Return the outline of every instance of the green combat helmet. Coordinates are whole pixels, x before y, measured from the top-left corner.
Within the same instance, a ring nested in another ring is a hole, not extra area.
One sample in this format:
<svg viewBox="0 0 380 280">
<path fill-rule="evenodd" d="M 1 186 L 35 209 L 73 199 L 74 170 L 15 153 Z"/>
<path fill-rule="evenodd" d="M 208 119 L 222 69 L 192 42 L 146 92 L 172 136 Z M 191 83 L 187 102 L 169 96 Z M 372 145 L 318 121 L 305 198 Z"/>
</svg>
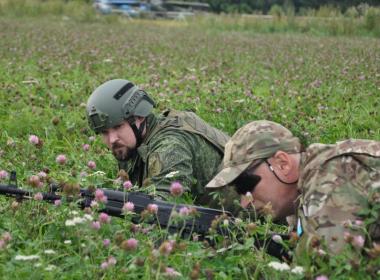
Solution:
<svg viewBox="0 0 380 280">
<path fill-rule="evenodd" d="M 88 100 L 86 108 L 88 121 L 90 126 L 96 133 L 100 133 L 107 129 L 112 128 L 119 125 L 125 121 L 129 122 L 136 136 L 137 140 L 140 140 L 142 131 L 145 126 L 145 122 L 137 129 L 134 116 L 143 117 L 147 117 L 151 112 L 155 104 L 153 100 L 142 90 L 128 80 L 116 79 L 104 83 L 94 90 Z"/>
</svg>

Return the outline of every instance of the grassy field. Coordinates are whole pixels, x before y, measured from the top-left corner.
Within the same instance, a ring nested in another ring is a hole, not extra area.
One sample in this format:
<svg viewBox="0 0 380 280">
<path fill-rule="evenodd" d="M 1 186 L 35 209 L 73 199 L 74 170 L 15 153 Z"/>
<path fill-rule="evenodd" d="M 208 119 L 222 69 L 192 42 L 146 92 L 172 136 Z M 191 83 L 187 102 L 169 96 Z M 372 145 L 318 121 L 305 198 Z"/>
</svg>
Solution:
<svg viewBox="0 0 380 280">
<path fill-rule="evenodd" d="M 20 185 L 31 189 L 30 177 L 39 174 L 46 189 L 48 179 L 39 172 L 44 171 L 50 179 L 58 182 L 79 183 L 84 186 L 110 184 L 117 178 L 116 163 L 99 138 L 95 138 L 87 126 L 84 109 L 87 98 L 94 88 L 108 79 L 127 78 L 144 88 L 158 103 L 157 112 L 166 108 L 191 109 L 208 122 L 232 135 L 237 128 L 252 120 L 267 119 L 282 123 L 294 132 L 306 144 L 317 142 L 329 143 L 348 138 L 366 138 L 380 140 L 380 40 L 372 37 L 346 37 L 316 36 L 293 33 L 262 34 L 248 28 L 232 28 L 228 23 L 208 24 L 203 21 L 149 21 L 110 17 L 106 19 L 83 21 L 64 16 L 20 17 L 13 16 L 0 16 L 0 170 L 17 170 Z M 84 221 L 74 226 L 66 226 L 67 220 L 84 216 L 83 212 L 70 205 L 53 206 L 34 200 L 20 204 L 1 196 L 0 201 L 0 278 L 5 279 L 163 279 L 170 277 L 180 279 L 313 279 L 324 274 L 331 279 L 373 279 L 380 273 L 379 259 L 365 259 L 352 252 L 338 256 L 312 257 L 299 274 L 294 263 L 289 270 L 281 271 L 274 269 L 269 263 L 276 260 L 249 245 L 257 233 L 267 231 L 268 225 L 255 221 L 244 221 L 242 227 L 254 226 L 255 230 L 246 236 L 245 243 L 235 243 L 230 250 L 223 250 L 224 242 L 217 242 L 216 249 L 199 242 L 169 237 L 171 245 L 155 246 L 164 232 L 144 224 L 143 229 L 131 230 L 129 219 L 115 219 L 102 223 L 98 230 L 91 221 Z M 138 240 L 137 250 L 122 243 L 131 238 Z M 30 142 L 30 135 L 36 135 L 41 141 L 38 146 Z M 56 160 L 61 153 L 67 157 L 66 164 L 59 164 Z M 87 165 L 90 160 L 96 162 L 96 169 L 90 169 Z M 84 151 L 83 144 L 90 144 L 89 151 Z M 92 219 L 99 220 L 98 214 L 92 213 Z"/>
</svg>

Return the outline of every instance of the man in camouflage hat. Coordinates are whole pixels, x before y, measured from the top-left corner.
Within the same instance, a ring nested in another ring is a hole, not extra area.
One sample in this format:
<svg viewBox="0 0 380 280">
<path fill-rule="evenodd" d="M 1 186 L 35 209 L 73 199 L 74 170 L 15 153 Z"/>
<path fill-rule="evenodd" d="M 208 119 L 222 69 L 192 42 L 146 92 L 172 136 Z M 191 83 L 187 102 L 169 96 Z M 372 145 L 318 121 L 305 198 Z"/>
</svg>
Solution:
<svg viewBox="0 0 380 280">
<path fill-rule="evenodd" d="M 320 248 L 324 243 L 332 253 L 341 252 L 346 241 L 359 248 L 363 247 L 368 229 L 367 243 L 380 240 L 380 234 L 379 207 L 373 208 L 380 200 L 380 142 L 365 140 L 346 140 L 333 145 L 315 144 L 310 145 L 306 150 L 302 149 L 299 139 L 293 136 L 289 130 L 279 124 L 268 121 L 255 121 L 246 125 L 237 131 L 226 145 L 224 159 L 223 168 L 207 186 L 209 188 L 219 188 L 232 183 L 241 197 L 241 205 L 246 208 L 252 207 L 259 211 L 269 204 L 272 209 L 273 217 L 278 220 L 283 220 L 288 216 L 296 214 L 297 227 L 297 234 L 300 239 L 297 246 L 297 255 L 309 252 L 311 248 Z M 372 207 L 376 212 L 370 217 L 361 215 L 361 211 Z M 370 223 L 365 230 L 363 225 Z"/>
<path fill-rule="evenodd" d="M 152 192 L 162 198 L 166 198 L 172 182 L 178 181 L 183 185 L 184 190 L 191 193 L 196 202 L 202 203 L 207 202 L 205 184 L 215 175 L 223 157 L 224 147 L 229 137 L 225 134 L 209 125 L 192 112 L 183 112 L 168 110 L 161 115 L 157 116 L 153 113 L 154 101 L 142 90 L 128 80 L 118 79 L 108 81 L 96 88 L 89 98 L 87 104 L 87 116 L 90 126 L 96 133 L 101 134 L 104 142 L 112 152 L 118 161 L 119 167 L 127 172 L 129 179 L 134 185 L 143 186 L 152 186 Z"/>
</svg>

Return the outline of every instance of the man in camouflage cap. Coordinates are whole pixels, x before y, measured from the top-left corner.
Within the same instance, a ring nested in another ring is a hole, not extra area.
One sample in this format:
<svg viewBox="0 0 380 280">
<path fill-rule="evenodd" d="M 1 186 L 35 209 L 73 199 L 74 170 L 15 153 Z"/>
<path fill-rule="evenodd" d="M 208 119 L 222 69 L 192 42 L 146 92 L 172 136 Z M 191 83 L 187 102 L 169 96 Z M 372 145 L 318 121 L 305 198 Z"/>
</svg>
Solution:
<svg viewBox="0 0 380 280">
<path fill-rule="evenodd" d="M 185 192 L 190 192 L 197 203 L 205 203 L 208 199 L 204 186 L 216 173 L 223 156 L 225 144 L 230 137 L 209 125 L 192 112 L 183 112 L 168 110 L 161 115 L 157 116 L 153 113 L 154 101 L 142 90 L 128 80 L 117 79 L 105 82 L 93 91 L 87 102 L 87 117 L 91 128 L 97 133 L 102 135 L 102 139 L 118 160 L 119 168 L 126 171 L 130 180 L 134 185 L 150 187 L 151 193 L 166 199 L 172 182 L 179 181 L 183 186 Z"/>
<path fill-rule="evenodd" d="M 350 242 L 353 246 L 362 247 L 368 230 L 367 242 L 380 241 L 380 231 L 379 210 L 371 217 L 365 217 L 361 215 L 360 210 L 368 209 L 379 203 L 380 177 L 380 142 L 365 140 L 346 140 L 333 145 L 315 144 L 310 145 L 306 150 L 302 149 L 299 139 L 293 136 L 291 132 L 279 124 L 268 121 L 255 121 L 246 125 L 237 131 L 226 145 L 224 159 L 223 168 L 207 186 L 209 188 L 219 188 L 229 184 L 235 185 L 236 190 L 241 196 L 241 205 L 246 208 L 252 207 L 259 211 L 265 206 L 271 205 L 273 217 L 278 220 L 283 220 L 288 216 L 295 214 L 297 223 L 297 234 L 300 239 L 297 246 L 297 255 L 310 252 L 310 248 L 319 249 L 322 244 L 327 244 L 327 248 L 333 253 L 341 252 L 346 242 Z M 365 230 L 363 225 L 370 221 L 372 222 Z"/>
</svg>

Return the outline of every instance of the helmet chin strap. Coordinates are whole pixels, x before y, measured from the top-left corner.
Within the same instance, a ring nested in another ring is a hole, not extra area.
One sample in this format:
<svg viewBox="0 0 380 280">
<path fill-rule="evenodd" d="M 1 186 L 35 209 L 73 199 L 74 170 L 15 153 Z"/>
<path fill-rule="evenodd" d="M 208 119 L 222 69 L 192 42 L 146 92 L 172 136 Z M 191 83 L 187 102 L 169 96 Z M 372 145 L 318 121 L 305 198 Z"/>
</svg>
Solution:
<svg viewBox="0 0 380 280">
<path fill-rule="evenodd" d="M 143 140 L 143 136 L 142 135 L 144 130 L 146 126 L 146 119 L 145 117 L 142 123 L 141 123 L 139 128 L 137 128 L 136 123 L 136 121 L 134 117 L 132 117 L 132 118 L 128 120 L 128 122 L 130 125 L 134 133 L 136 140 L 136 148 L 140 146 Z"/>
</svg>

